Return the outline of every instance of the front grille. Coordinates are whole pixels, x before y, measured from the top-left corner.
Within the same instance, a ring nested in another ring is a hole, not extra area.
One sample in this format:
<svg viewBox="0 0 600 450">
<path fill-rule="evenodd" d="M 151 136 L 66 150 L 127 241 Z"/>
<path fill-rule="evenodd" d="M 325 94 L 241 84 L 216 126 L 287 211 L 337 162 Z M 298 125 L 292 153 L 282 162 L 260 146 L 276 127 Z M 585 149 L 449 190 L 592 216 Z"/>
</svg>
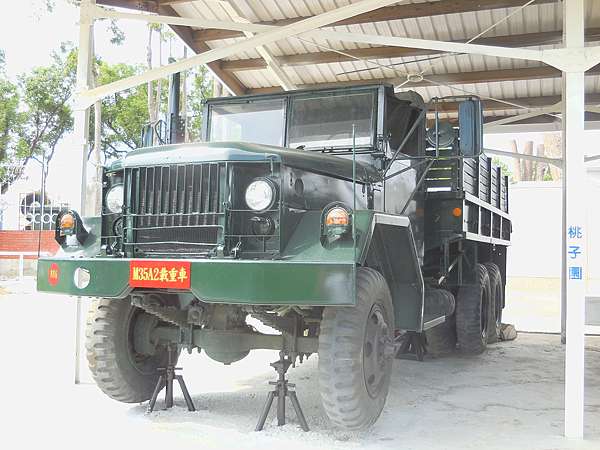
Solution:
<svg viewBox="0 0 600 450">
<path fill-rule="evenodd" d="M 206 163 L 202 164 L 175 165 L 133 168 L 125 169 L 125 219 L 124 242 L 127 254 L 131 256 L 158 256 L 162 257 L 203 256 L 210 254 L 218 244 L 223 232 L 224 213 L 221 199 L 222 191 L 221 182 L 225 180 L 226 163 Z"/>
</svg>

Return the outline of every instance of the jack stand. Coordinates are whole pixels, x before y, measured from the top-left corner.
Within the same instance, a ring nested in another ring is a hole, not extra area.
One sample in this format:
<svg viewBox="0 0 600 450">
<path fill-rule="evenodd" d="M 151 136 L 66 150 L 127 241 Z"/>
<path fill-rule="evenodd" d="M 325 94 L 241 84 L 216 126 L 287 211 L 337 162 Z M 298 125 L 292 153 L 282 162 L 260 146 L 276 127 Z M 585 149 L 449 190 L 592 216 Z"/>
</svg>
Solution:
<svg viewBox="0 0 600 450">
<path fill-rule="evenodd" d="M 192 412 L 196 410 L 190 395 L 183 379 L 182 375 L 175 374 L 177 370 L 182 370 L 182 368 L 174 366 L 172 359 L 172 346 L 168 346 L 168 360 L 167 367 L 157 369 L 159 373 L 161 373 L 148 406 L 147 413 L 151 413 L 154 409 L 158 395 L 164 387 L 165 389 L 165 409 L 170 409 L 173 405 L 173 384 L 174 380 L 177 380 L 181 389 L 189 411 Z"/>
<path fill-rule="evenodd" d="M 285 425 L 286 421 L 285 412 L 286 407 L 285 402 L 286 397 L 289 397 L 301 427 L 305 432 L 310 431 L 295 392 L 295 391 L 288 389 L 296 387 L 285 379 L 285 375 L 292 363 L 291 359 L 281 350 L 279 360 L 270 364 L 278 372 L 278 381 L 268 383 L 277 387 L 269 393 L 263 410 L 255 430 L 260 432 L 263 428 L 275 397 L 277 397 L 277 416 L 278 426 Z"/>
<path fill-rule="evenodd" d="M 424 334 L 415 332 L 410 332 L 410 330 L 396 339 L 400 342 L 400 346 L 396 354 L 397 359 L 417 360 L 422 362 L 427 351 Z"/>
</svg>

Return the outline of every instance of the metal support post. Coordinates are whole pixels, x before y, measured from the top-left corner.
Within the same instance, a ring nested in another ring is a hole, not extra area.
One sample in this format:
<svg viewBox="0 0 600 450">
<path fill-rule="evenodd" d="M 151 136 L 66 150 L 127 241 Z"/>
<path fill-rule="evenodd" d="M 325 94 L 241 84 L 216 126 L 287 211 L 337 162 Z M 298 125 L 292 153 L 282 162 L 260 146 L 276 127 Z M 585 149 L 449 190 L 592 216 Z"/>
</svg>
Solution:
<svg viewBox="0 0 600 450">
<path fill-rule="evenodd" d="M 74 120 L 75 162 L 75 179 L 80 181 L 75 184 L 76 198 L 73 208 L 78 211 L 81 215 L 85 215 L 87 176 L 87 163 L 89 148 L 89 107 L 82 110 L 74 110 Z M 93 35 L 93 23 L 92 10 L 95 6 L 95 0 L 82 0 L 80 7 L 79 40 L 77 70 L 77 82 L 76 89 L 78 93 L 88 90 L 90 86 L 91 63 L 93 59 L 92 49 Z M 82 300 L 79 296 L 76 301 L 75 383 L 79 384 L 81 380 L 81 326 L 84 320 L 83 313 Z"/>
<path fill-rule="evenodd" d="M 566 339 L 565 388 L 565 436 L 571 438 L 582 438 L 584 427 L 584 345 L 586 276 L 587 277 L 586 251 L 587 231 L 585 227 L 586 221 L 586 172 L 584 162 L 586 144 L 584 132 L 584 103 L 585 89 L 584 70 L 581 65 L 574 65 L 571 72 L 571 67 L 563 67 L 563 127 L 564 177 L 568 182 L 565 189 L 564 222 L 564 254 L 563 267 L 566 298 Z M 564 12 L 565 48 L 574 52 L 580 51 L 584 48 L 585 0 L 564 0 Z"/>
</svg>

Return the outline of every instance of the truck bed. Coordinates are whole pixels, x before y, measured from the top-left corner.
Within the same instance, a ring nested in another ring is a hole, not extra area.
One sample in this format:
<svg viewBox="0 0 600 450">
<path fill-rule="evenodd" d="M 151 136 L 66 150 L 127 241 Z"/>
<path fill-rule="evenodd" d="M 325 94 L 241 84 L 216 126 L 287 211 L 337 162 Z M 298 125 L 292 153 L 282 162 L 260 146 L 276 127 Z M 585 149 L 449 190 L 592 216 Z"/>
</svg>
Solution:
<svg viewBox="0 0 600 450">
<path fill-rule="evenodd" d="M 456 146 L 439 149 L 439 159 L 432 164 L 425 177 L 426 199 L 426 212 L 433 215 L 425 223 L 432 224 L 427 231 L 429 239 L 428 246 L 437 244 L 438 239 L 460 234 L 466 239 L 506 246 L 510 244 L 511 224 L 509 213 L 508 176 L 502 173 L 502 169 L 491 161 L 492 159 L 484 155 L 477 157 L 460 157 Z M 462 221 L 456 216 L 446 218 L 448 212 L 459 211 L 455 208 L 461 208 Z M 430 156 L 435 156 L 435 149 L 429 147 L 426 153 Z"/>
</svg>

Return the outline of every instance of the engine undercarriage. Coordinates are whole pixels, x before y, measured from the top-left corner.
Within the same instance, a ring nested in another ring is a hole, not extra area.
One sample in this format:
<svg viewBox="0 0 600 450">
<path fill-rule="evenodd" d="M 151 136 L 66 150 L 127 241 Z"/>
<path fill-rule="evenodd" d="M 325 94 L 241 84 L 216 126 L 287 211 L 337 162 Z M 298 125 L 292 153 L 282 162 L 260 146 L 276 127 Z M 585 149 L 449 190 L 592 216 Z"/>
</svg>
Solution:
<svg viewBox="0 0 600 450">
<path fill-rule="evenodd" d="M 277 308 L 255 306 L 210 304 L 194 299 L 182 301 L 175 295 L 165 293 L 148 292 L 132 294 L 130 298 L 132 304 L 147 313 L 139 317 L 133 331 L 135 349 L 142 354 L 153 354 L 157 347 L 175 344 L 191 352 L 195 348 L 199 351 L 204 350 L 207 356 L 217 361 L 228 364 L 241 360 L 253 349 L 267 349 L 284 351 L 293 358 L 302 359 L 318 351 L 318 332 L 321 315 L 321 308 L 301 308 L 293 306 L 286 306 Z"/>
</svg>

